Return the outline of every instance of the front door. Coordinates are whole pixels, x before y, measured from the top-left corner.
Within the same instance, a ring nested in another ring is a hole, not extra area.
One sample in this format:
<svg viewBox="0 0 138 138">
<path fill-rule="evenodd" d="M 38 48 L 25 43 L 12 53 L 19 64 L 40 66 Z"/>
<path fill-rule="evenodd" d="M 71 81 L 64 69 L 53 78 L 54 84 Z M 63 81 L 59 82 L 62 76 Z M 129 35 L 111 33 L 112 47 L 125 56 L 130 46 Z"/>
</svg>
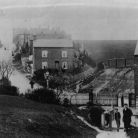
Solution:
<svg viewBox="0 0 138 138">
<path fill-rule="evenodd" d="M 60 64 L 59 66 L 59 61 L 55 61 L 55 69 L 59 70 Z"/>
<path fill-rule="evenodd" d="M 124 105 L 124 96 L 122 95 L 121 100 L 121 104 L 123 108 Z"/>
</svg>

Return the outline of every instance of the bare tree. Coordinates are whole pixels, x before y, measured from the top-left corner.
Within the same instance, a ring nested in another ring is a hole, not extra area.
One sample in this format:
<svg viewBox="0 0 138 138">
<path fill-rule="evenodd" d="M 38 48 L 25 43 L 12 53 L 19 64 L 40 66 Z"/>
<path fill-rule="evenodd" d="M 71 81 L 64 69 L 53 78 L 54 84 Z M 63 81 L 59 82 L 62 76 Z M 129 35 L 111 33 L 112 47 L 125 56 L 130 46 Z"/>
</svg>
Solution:
<svg viewBox="0 0 138 138">
<path fill-rule="evenodd" d="M 2 80 L 3 83 L 4 79 L 7 79 L 9 82 L 9 79 L 14 70 L 12 63 L 12 61 L 10 60 L 4 60 L 0 61 L 0 72 Z"/>
</svg>

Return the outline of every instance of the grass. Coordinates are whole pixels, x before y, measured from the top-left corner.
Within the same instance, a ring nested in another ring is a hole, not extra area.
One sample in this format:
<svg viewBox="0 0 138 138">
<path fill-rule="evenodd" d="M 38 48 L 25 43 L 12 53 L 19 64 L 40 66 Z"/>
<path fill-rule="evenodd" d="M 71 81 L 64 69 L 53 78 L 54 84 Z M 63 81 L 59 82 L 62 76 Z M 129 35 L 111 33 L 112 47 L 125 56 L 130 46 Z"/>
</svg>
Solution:
<svg viewBox="0 0 138 138">
<path fill-rule="evenodd" d="M 95 138 L 98 132 L 92 129 L 87 126 L 82 122 L 74 115 L 69 112 L 70 111 L 60 106 L 53 105 L 49 105 L 37 103 L 21 97 L 8 96 L 0 95 L 0 137 L 72 137 L 76 138 L 75 137 L 92 136 L 92 138 Z"/>
</svg>

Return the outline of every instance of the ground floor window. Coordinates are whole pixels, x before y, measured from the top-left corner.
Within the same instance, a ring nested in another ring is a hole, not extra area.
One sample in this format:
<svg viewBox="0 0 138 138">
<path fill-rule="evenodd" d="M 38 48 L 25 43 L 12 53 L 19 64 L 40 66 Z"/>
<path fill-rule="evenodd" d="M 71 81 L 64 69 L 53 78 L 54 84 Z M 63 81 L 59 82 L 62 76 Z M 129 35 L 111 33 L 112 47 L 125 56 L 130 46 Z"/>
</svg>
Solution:
<svg viewBox="0 0 138 138">
<path fill-rule="evenodd" d="M 62 69 L 68 69 L 68 66 L 67 61 L 63 61 L 65 62 L 62 62 Z"/>
<path fill-rule="evenodd" d="M 48 64 L 45 60 L 45 62 L 42 62 L 42 69 L 44 69 L 48 68 Z"/>
</svg>

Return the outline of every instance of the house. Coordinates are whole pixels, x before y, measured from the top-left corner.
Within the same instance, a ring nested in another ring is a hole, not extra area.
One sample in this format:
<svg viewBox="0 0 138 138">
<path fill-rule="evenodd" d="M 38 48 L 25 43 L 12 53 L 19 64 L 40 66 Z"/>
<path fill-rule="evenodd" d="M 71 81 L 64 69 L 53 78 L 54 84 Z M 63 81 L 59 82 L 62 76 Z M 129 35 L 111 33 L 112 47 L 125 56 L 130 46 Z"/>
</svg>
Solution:
<svg viewBox="0 0 138 138">
<path fill-rule="evenodd" d="M 41 69 L 47 68 L 56 69 L 60 71 L 62 71 L 62 69 L 64 69 L 68 71 L 72 71 L 74 67 L 74 64 L 76 68 L 76 64 L 78 67 L 80 63 L 80 61 L 74 57 L 74 51 L 73 44 L 72 40 L 66 39 L 38 39 L 33 42 L 33 65 L 34 71 Z"/>
</svg>

